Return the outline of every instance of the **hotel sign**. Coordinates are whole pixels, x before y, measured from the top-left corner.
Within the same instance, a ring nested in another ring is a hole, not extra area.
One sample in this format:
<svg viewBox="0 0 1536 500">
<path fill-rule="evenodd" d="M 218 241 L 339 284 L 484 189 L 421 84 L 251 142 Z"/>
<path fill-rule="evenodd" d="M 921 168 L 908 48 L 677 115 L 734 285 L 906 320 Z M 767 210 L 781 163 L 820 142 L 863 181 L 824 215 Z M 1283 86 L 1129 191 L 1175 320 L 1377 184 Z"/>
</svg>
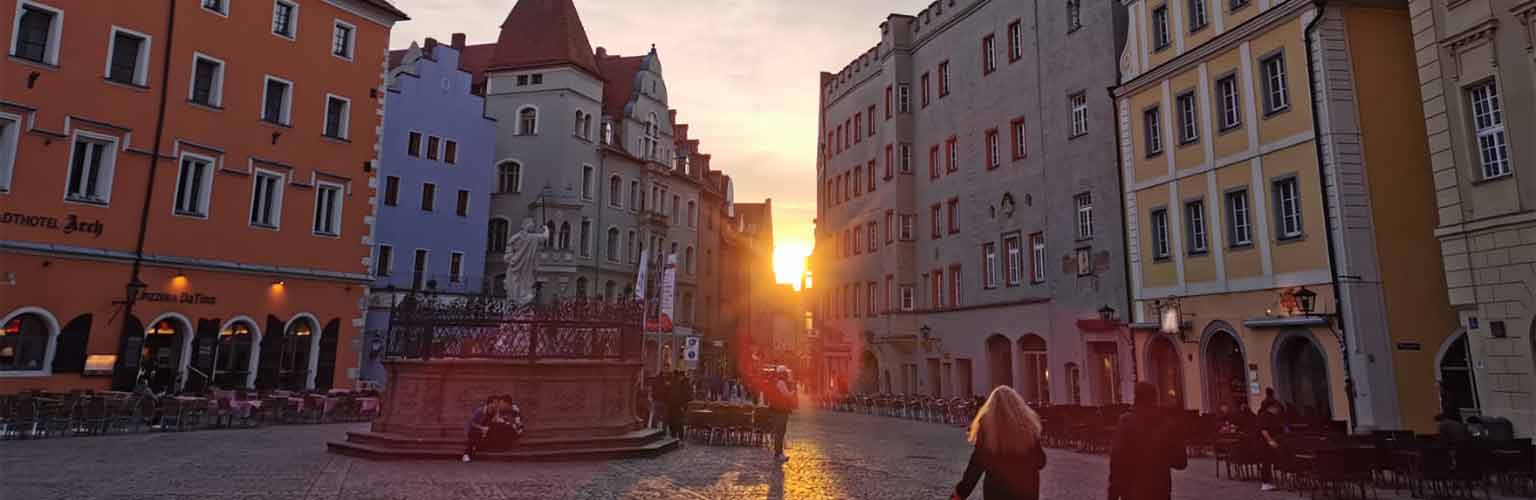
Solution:
<svg viewBox="0 0 1536 500">
<path fill-rule="evenodd" d="M 104 223 L 100 220 L 88 220 L 80 218 L 72 213 L 62 219 L 51 216 L 33 215 L 15 212 L 4 212 L 0 217 L 0 224 L 55 230 L 66 234 L 83 233 L 98 237 L 103 233 Z"/>
</svg>

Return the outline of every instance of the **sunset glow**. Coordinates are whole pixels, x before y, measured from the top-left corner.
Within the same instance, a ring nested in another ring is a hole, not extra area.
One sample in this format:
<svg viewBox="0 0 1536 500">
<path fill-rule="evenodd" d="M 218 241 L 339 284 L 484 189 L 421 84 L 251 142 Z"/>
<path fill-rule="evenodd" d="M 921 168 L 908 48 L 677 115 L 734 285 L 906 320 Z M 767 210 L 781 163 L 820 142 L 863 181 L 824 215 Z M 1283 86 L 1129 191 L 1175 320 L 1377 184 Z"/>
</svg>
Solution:
<svg viewBox="0 0 1536 500">
<path fill-rule="evenodd" d="M 793 284 L 798 290 L 800 286 L 800 279 L 805 267 L 805 258 L 811 253 L 811 245 L 807 243 L 797 240 L 786 241 L 778 240 L 775 245 L 773 262 L 776 281 L 782 283 Z"/>
</svg>

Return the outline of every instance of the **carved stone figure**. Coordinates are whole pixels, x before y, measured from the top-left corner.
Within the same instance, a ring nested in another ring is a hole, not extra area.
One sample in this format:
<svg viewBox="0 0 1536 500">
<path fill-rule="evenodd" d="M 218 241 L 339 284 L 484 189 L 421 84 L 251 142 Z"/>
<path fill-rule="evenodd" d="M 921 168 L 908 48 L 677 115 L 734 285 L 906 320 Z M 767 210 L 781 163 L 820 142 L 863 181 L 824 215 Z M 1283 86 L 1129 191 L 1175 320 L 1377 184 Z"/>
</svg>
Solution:
<svg viewBox="0 0 1536 500">
<path fill-rule="evenodd" d="M 535 225 L 531 219 L 525 218 L 522 231 L 509 237 L 503 259 L 507 266 L 504 285 L 509 299 L 518 304 L 527 304 L 536 298 L 536 256 L 542 245 L 551 237 L 547 227 L 540 227 L 540 231 L 534 232 Z"/>
</svg>

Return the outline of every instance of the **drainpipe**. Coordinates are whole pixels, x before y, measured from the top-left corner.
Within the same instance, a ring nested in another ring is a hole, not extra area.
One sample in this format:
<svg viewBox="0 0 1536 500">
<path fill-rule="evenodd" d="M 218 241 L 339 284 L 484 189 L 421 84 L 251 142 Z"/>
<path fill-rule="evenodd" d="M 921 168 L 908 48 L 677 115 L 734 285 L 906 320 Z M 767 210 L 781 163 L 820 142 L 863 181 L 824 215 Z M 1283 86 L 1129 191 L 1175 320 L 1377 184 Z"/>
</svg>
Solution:
<svg viewBox="0 0 1536 500">
<path fill-rule="evenodd" d="M 168 0 L 166 40 L 163 46 L 162 66 L 156 122 L 147 182 L 140 214 L 135 250 L 130 279 L 127 288 L 131 289 L 141 283 L 141 273 L 150 207 L 153 197 L 161 152 L 168 95 L 170 70 L 175 27 L 176 0 Z M 137 356 L 138 352 L 124 353 L 132 337 L 144 335 L 143 331 L 133 332 L 130 328 L 133 309 L 137 298 L 130 291 L 124 302 L 123 328 L 120 335 L 118 352 L 120 357 L 115 366 L 112 386 L 116 390 L 129 390 L 136 383 L 137 373 L 118 375 L 117 370 L 126 368 L 129 361 L 121 356 L 128 355 Z M 134 360 L 131 366 L 138 367 L 138 361 Z"/>
<path fill-rule="evenodd" d="M 1343 322 L 1344 314 L 1338 266 L 1338 244 L 1335 240 L 1333 219 L 1328 201 L 1326 161 L 1321 145 L 1314 139 L 1314 149 L 1317 156 L 1321 192 L 1323 197 L 1324 219 L 1329 260 L 1330 279 L 1334 292 L 1333 297 L 1335 312 L 1333 316 L 1339 320 L 1333 332 L 1337 338 L 1342 356 L 1349 423 L 1350 430 L 1356 429 L 1357 423 L 1355 393 L 1347 332 Z M 1324 15 L 1328 0 L 1312 0 L 1318 14 L 1309 22 L 1304 31 L 1309 89 L 1317 77 L 1316 61 L 1313 52 L 1314 44 L 1312 36 Z M 1315 138 L 1320 140 L 1323 132 L 1320 120 L 1321 107 L 1315 94 L 1311 95 L 1312 118 Z"/>
</svg>

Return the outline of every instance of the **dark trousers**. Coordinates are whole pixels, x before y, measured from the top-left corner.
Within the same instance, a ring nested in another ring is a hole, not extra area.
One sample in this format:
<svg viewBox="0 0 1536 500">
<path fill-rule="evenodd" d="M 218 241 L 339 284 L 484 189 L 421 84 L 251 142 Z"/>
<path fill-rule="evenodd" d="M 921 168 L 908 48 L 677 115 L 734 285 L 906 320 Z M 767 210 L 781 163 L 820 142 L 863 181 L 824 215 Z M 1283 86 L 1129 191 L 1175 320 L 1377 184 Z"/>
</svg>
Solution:
<svg viewBox="0 0 1536 500">
<path fill-rule="evenodd" d="M 789 412 L 782 410 L 771 410 L 770 417 L 770 423 L 774 441 L 775 456 L 783 455 L 785 435 L 787 431 L 787 424 L 789 417 Z"/>
<path fill-rule="evenodd" d="M 472 428 L 467 431 L 466 439 L 467 443 L 464 454 L 473 457 L 475 453 L 483 447 L 488 439 L 488 432 L 482 432 L 480 429 Z"/>
<path fill-rule="evenodd" d="M 666 424 L 668 431 L 673 437 L 681 439 L 685 431 L 684 411 L 680 408 L 676 407 L 670 407 L 666 409 Z"/>
<path fill-rule="evenodd" d="M 489 430 L 483 433 L 478 429 L 470 429 L 466 434 L 467 442 L 465 453 L 473 457 L 476 452 L 483 451 L 499 451 L 508 449 L 517 441 L 520 435 L 512 425 L 508 424 L 493 423 L 489 426 Z"/>
</svg>

